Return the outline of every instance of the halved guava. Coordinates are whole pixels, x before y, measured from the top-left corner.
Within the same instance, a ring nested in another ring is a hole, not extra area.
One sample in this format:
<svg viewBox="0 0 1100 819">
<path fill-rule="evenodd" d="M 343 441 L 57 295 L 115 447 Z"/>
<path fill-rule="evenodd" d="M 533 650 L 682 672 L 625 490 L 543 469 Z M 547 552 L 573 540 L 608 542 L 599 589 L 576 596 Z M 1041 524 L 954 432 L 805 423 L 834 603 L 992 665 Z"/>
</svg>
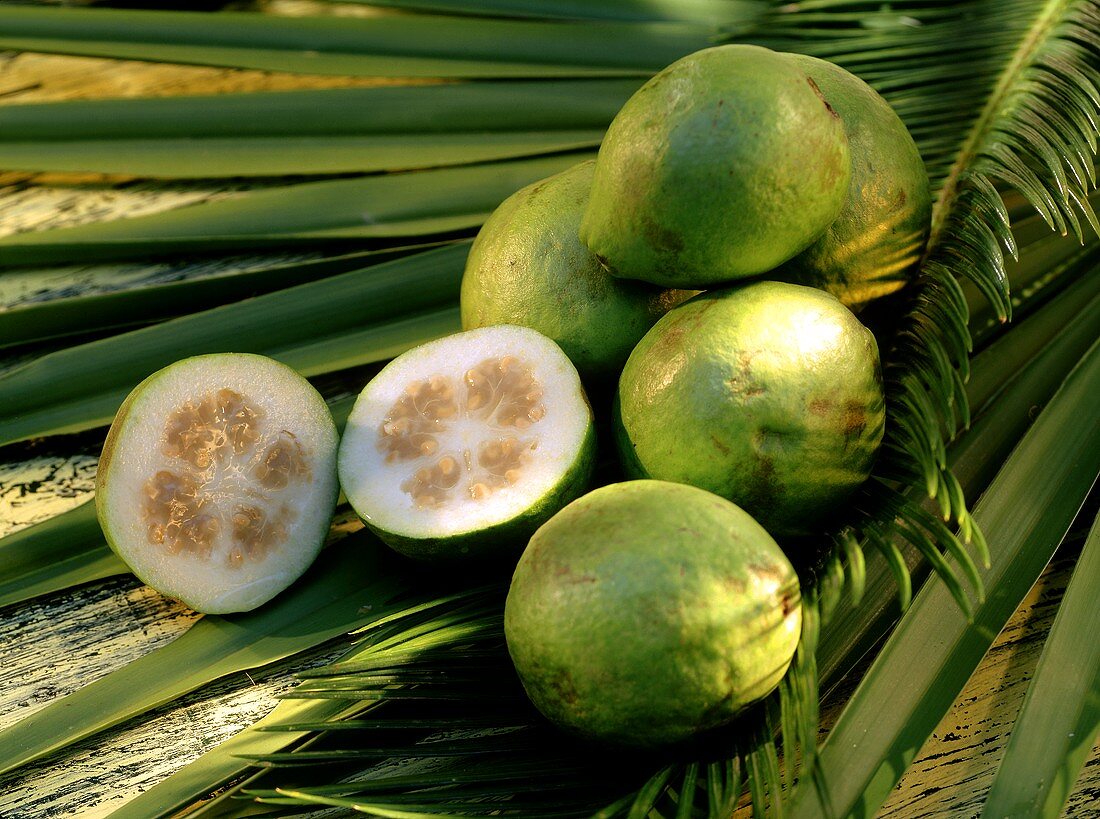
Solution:
<svg viewBox="0 0 1100 819">
<path fill-rule="evenodd" d="M 316 390 L 291 368 L 266 357 L 248 354 L 214 354 L 183 359 L 153 374 L 135 388 L 118 411 L 105 443 L 96 478 L 96 511 L 108 544 L 145 584 L 204 613 L 223 613 L 252 610 L 285 589 L 309 567 L 321 548 L 330 523 L 338 492 L 335 466 L 338 437 L 332 415 Z"/>
<path fill-rule="evenodd" d="M 419 346 L 395 358 L 363 389 L 350 415 L 340 447 L 338 466 L 342 489 L 362 520 L 395 550 L 417 559 L 444 560 L 512 551 L 517 556 L 531 533 L 557 510 L 582 493 L 591 475 L 594 450 L 593 415 L 574 366 L 554 342 L 532 329 L 503 325 L 467 331 Z"/>
</svg>

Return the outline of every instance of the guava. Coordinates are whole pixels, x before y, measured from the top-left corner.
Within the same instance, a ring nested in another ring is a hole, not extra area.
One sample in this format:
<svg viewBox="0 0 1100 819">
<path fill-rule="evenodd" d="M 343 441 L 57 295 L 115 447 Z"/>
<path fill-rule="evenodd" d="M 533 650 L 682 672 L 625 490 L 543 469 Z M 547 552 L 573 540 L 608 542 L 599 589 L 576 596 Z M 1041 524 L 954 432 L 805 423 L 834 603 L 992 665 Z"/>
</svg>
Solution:
<svg viewBox="0 0 1100 819">
<path fill-rule="evenodd" d="M 659 72 L 629 99 L 613 120 L 598 152 L 590 200 L 581 222 L 581 239 L 613 275 L 672 287 L 701 289 L 769 271 L 809 246 L 841 212 L 848 190 L 850 167 L 848 140 L 841 120 L 817 85 L 790 56 L 750 45 L 723 45 L 691 54 Z"/>
<path fill-rule="evenodd" d="M 584 491 L 592 473 L 595 444 L 591 410 L 574 366 L 554 342 L 530 328 L 502 325 L 463 332 L 420 345 L 395 358 L 366 385 L 353 406 L 340 444 L 338 466 L 341 486 L 359 517 L 393 549 L 415 559 L 442 562 L 517 555 L 533 531 L 551 515 Z"/>
<path fill-rule="evenodd" d="M 693 484 L 737 503 L 775 536 L 813 533 L 868 478 L 884 431 L 884 400 L 877 344 L 873 334 L 831 294 L 805 286 L 765 281 L 706 292 L 671 310 L 644 337 L 629 358 L 620 379 L 616 404 L 616 438 L 628 475 Z"/>
<path fill-rule="evenodd" d="M 928 238 L 932 208 L 928 176 L 917 146 L 906 128 L 889 104 L 862 80 L 832 63 L 808 56 L 794 55 L 790 58 L 814 79 L 842 120 L 848 136 L 852 170 L 845 207 L 816 242 L 775 271 L 770 277 L 825 289 L 854 310 L 903 287 L 914 274 Z"/>
<path fill-rule="evenodd" d="M 634 345 L 662 314 L 694 293 L 672 290 L 645 283 L 614 279 L 579 240 L 579 226 L 591 186 L 594 162 L 588 161 L 518 191 L 499 206 L 482 227 L 469 254 L 461 287 L 461 315 L 464 330 L 506 323 L 534 328 L 559 344 L 586 380 L 595 381 L 617 376 Z"/>
<path fill-rule="evenodd" d="M 653 747 L 679 742 L 727 723 L 750 705 L 766 696 L 784 676 L 799 641 L 801 620 L 799 583 L 795 571 L 775 541 L 757 522 L 731 502 L 694 487 L 658 481 L 634 481 L 601 487 L 567 506 L 536 532 L 517 565 L 507 596 L 504 625 L 508 649 L 528 696 L 545 717 L 563 728 L 586 737 L 622 745 Z"/>
<path fill-rule="evenodd" d="M 145 584 L 200 611 L 215 614 L 251 610 L 272 598 L 299 577 L 315 559 L 327 534 L 338 494 L 336 471 L 337 431 L 328 407 L 314 388 L 292 369 L 271 359 L 253 354 L 212 354 L 183 359 L 149 376 L 129 394 L 111 425 L 97 470 L 95 500 L 98 517 L 108 544 Z"/>
</svg>

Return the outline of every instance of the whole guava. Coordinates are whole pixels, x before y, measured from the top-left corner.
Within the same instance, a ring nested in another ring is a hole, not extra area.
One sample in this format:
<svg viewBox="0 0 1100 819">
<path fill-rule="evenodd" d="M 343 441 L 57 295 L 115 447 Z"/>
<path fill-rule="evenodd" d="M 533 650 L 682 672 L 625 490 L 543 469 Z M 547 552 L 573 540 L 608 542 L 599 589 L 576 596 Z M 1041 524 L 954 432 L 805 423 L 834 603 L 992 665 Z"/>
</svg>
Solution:
<svg viewBox="0 0 1100 819">
<path fill-rule="evenodd" d="M 817 289 L 785 283 L 763 281 L 704 293 L 671 310 L 643 338 L 624 366 L 617 393 L 615 425 L 620 454 L 629 474 L 696 485 L 734 501 L 776 536 L 813 533 L 869 476 L 884 430 L 884 398 L 876 339 L 836 297 Z"/>
<path fill-rule="evenodd" d="M 468 257 L 461 288 L 461 316 L 464 330 L 506 323 L 534 328 L 559 344 L 583 376 L 590 380 L 617 376 L 635 344 L 662 314 L 694 293 L 612 278 L 579 239 L 579 226 L 591 186 L 594 161 L 587 161 L 518 191 L 502 203 L 481 228 Z"/>
<path fill-rule="evenodd" d="M 807 56 L 793 54 L 791 58 L 816 82 L 842 120 L 848 136 L 852 170 L 847 199 L 843 210 L 819 239 L 772 274 L 775 278 L 825 289 L 855 311 L 874 299 L 898 291 L 914 274 L 929 235 L 932 208 L 928 176 L 917 147 L 901 119 L 881 96 L 856 76 L 830 62 Z"/>
<path fill-rule="evenodd" d="M 850 172 L 848 140 L 842 123 L 817 85 L 791 57 L 754 45 L 722 45 L 692 54 L 663 69 L 632 96 L 612 121 L 598 154 L 590 200 L 581 224 L 581 238 L 613 275 L 673 287 L 702 288 L 763 273 L 779 265 L 811 244 L 841 212 L 847 194 Z"/>
<path fill-rule="evenodd" d="M 727 500 L 693 487 L 657 481 L 636 481 L 601 487 L 566 506 L 535 533 L 515 570 L 505 606 L 505 632 L 509 651 L 528 696 L 549 720 L 576 734 L 621 745 L 655 747 L 682 741 L 724 724 L 775 688 L 789 666 L 800 636 L 801 616 L 799 582 L 792 566 L 770 535 L 746 513 Z"/>
</svg>

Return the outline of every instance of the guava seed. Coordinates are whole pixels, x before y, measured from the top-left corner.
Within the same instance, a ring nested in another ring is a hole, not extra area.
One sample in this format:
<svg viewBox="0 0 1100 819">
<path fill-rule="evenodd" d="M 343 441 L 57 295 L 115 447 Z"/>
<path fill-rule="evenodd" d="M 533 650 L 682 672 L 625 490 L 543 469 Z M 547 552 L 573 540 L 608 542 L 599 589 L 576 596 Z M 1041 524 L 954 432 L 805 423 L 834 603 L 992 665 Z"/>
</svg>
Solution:
<svg viewBox="0 0 1100 819">
<path fill-rule="evenodd" d="M 456 424 L 461 421 L 475 421 L 489 431 L 526 430 L 546 416 L 542 388 L 529 365 L 514 355 L 486 359 L 463 375 L 464 390 L 456 386 L 448 376 L 436 375 L 409 384 L 387 413 L 379 427 L 377 445 L 388 463 L 411 460 L 421 464 L 400 486 L 420 509 L 444 506 L 457 493 L 479 501 L 489 498 L 495 491 L 520 481 L 527 453 L 537 448 L 537 440 L 521 440 L 513 435 L 487 438 L 476 445 L 476 459 L 468 446 L 448 439 L 456 438 Z"/>
<path fill-rule="evenodd" d="M 144 484 L 142 511 L 149 543 L 171 554 L 186 554 L 207 561 L 224 529 L 229 531 L 233 545 L 224 556 L 227 567 L 238 568 L 247 560 L 260 560 L 288 538 L 288 525 L 298 514 L 285 502 L 273 516 L 265 506 L 274 505 L 274 497 L 292 485 L 311 478 L 306 452 L 294 434 L 285 429 L 260 455 L 255 449 L 263 437 L 264 412 L 257 404 L 234 390 L 223 388 L 181 406 L 167 419 L 161 452 L 171 461 L 172 469 L 161 469 Z M 255 504 L 233 503 L 243 491 L 256 500 Z"/>
</svg>

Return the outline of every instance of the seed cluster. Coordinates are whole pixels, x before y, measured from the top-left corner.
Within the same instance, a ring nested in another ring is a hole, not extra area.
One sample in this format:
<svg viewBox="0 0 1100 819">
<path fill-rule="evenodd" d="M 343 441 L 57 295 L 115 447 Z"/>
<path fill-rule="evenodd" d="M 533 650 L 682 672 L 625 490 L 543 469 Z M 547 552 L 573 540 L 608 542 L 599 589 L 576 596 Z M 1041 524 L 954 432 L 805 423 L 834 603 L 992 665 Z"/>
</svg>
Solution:
<svg viewBox="0 0 1100 819">
<path fill-rule="evenodd" d="M 278 503 L 276 496 L 293 484 L 311 479 L 306 454 L 298 438 L 287 430 L 281 430 L 276 440 L 265 447 L 259 447 L 264 417 L 262 409 L 236 391 L 223 388 L 180 406 L 167 420 L 161 453 L 175 462 L 173 469 L 160 469 L 144 486 L 143 512 L 149 542 L 173 554 L 183 553 L 209 560 L 222 531 L 228 531 L 231 546 L 225 556 L 226 565 L 235 569 L 248 560 L 261 560 L 272 548 L 284 542 L 297 512 L 289 502 Z"/>
<path fill-rule="evenodd" d="M 515 484 L 522 477 L 522 469 L 529 454 L 537 448 L 537 439 L 516 436 L 544 418 L 543 392 L 530 367 L 514 355 L 487 359 L 466 372 L 459 388 L 449 376 L 437 375 L 410 384 L 389 410 L 379 428 L 378 449 L 385 454 L 386 462 L 419 461 L 423 463 L 400 485 L 419 508 L 440 507 L 458 493 L 475 500 L 486 500 L 497 490 Z M 473 447 L 447 448 L 447 433 L 457 419 L 470 419 L 484 425 L 487 438 Z"/>
</svg>

